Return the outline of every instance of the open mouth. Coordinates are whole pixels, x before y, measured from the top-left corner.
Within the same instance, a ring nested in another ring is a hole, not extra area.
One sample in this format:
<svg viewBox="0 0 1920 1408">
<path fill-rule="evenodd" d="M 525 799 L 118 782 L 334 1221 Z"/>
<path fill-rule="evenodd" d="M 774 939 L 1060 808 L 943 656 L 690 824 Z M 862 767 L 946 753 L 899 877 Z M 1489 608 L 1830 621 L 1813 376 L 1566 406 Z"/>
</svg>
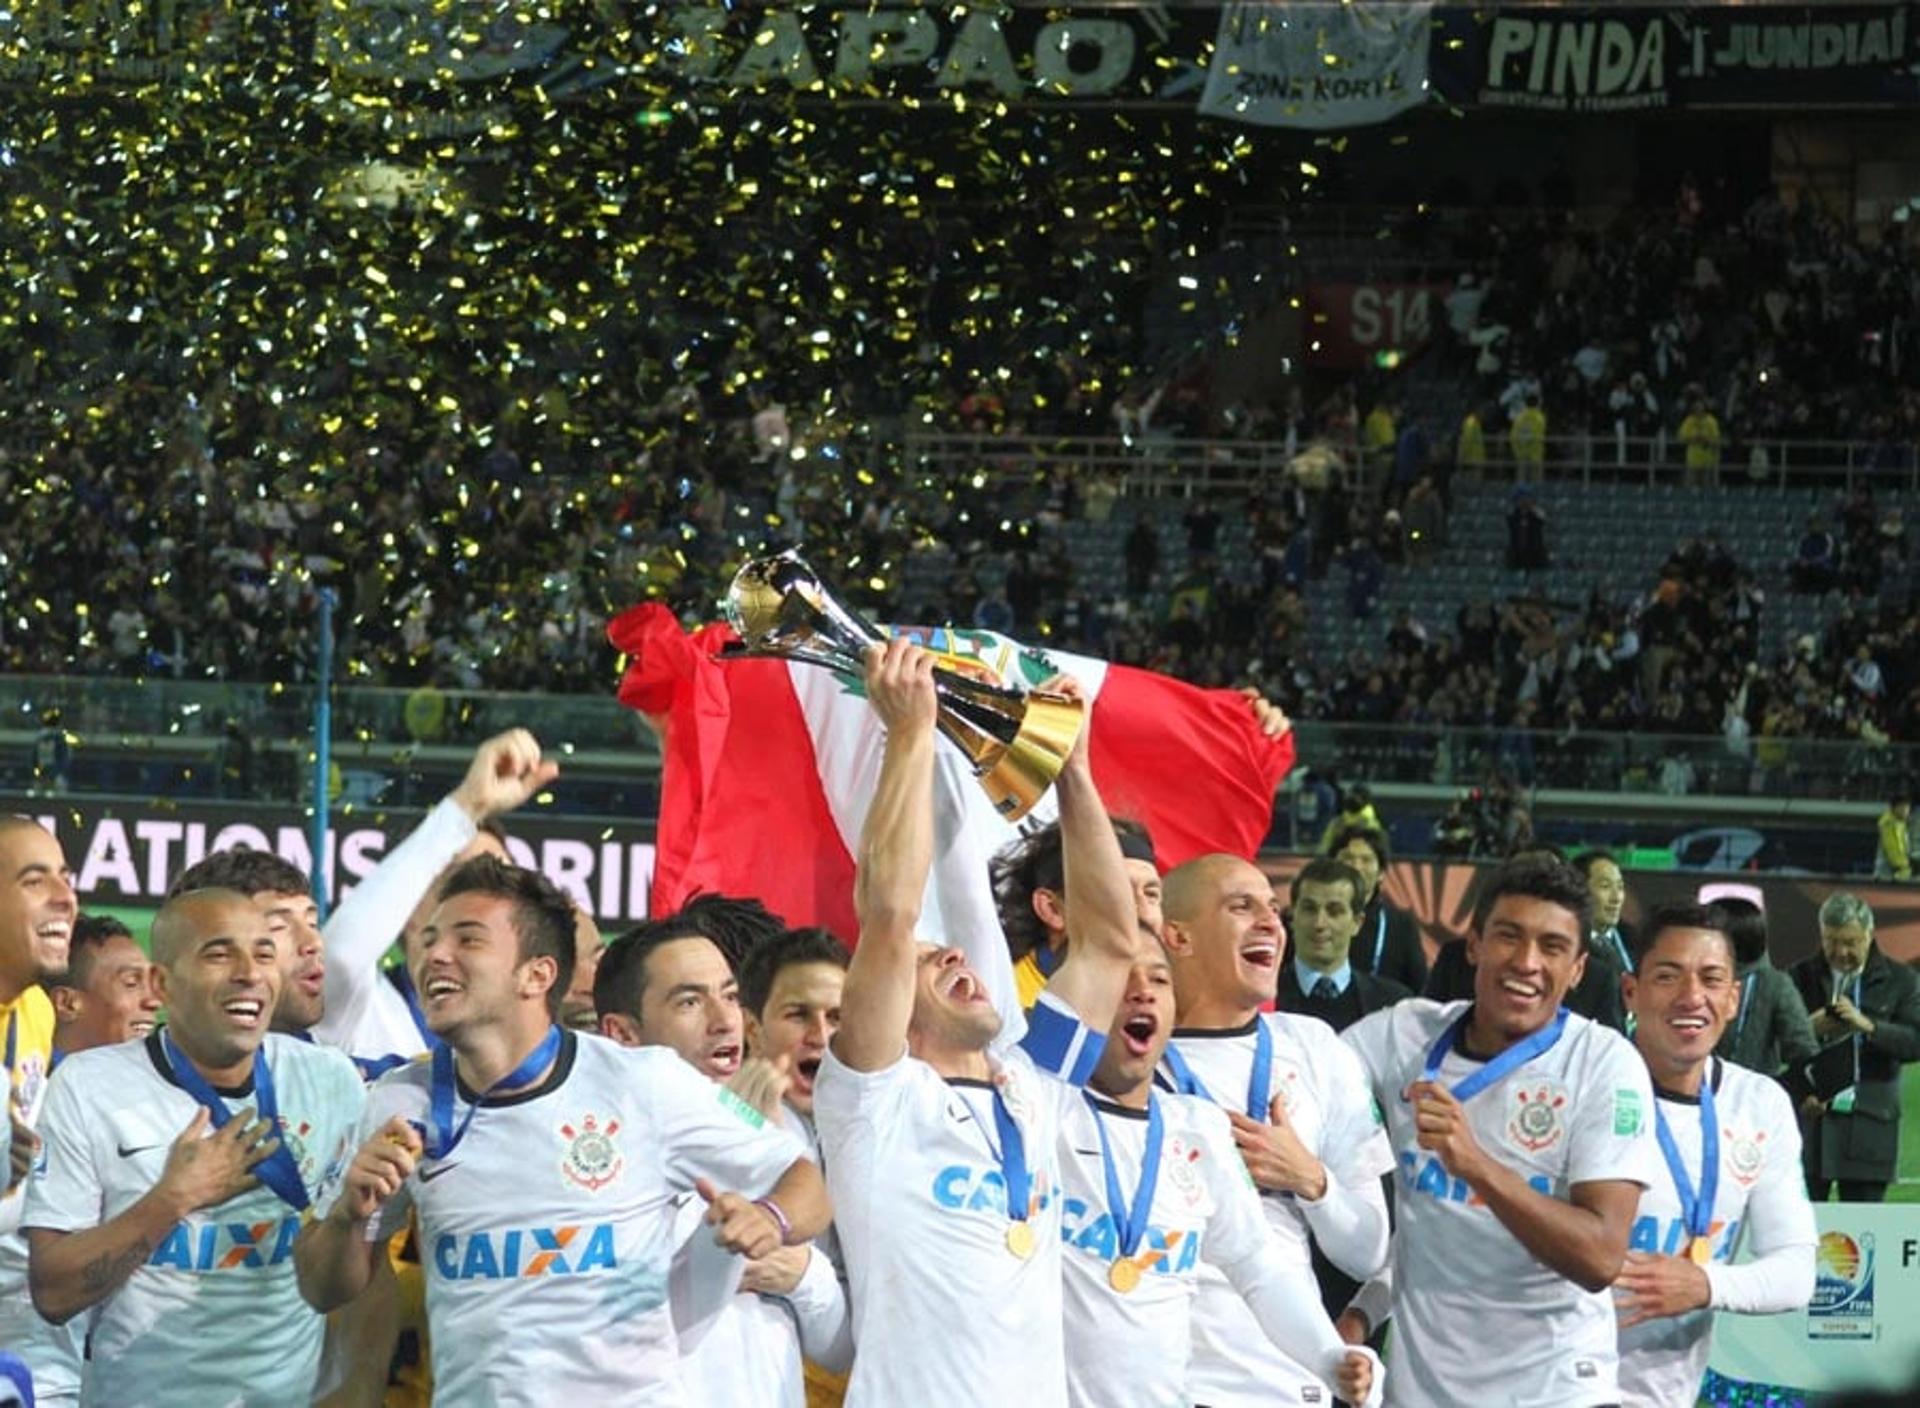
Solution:
<svg viewBox="0 0 1920 1408">
<path fill-rule="evenodd" d="M 129 1023 L 128 1030 L 131 1037 L 137 1039 L 143 1039 L 151 1034 L 155 1028 L 155 1022 L 149 1018 L 138 1018 Z"/>
<path fill-rule="evenodd" d="M 1242 960 L 1258 968 L 1271 969 L 1277 964 L 1279 953 L 1279 944 L 1271 941 L 1262 941 L 1244 947 L 1239 951 Z"/>
<path fill-rule="evenodd" d="M 1128 1017 L 1121 1027 L 1121 1037 L 1126 1050 L 1136 1058 L 1150 1054 L 1152 1041 L 1158 1030 L 1157 1019 L 1151 1014 L 1143 1013 Z"/>
<path fill-rule="evenodd" d="M 1677 1015 L 1669 1018 L 1668 1025 L 1674 1030 L 1685 1036 L 1697 1035 L 1708 1030 L 1710 1025 L 1706 1017 L 1691 1015 Z"/>
<path fill-rule="evenodd" d="M 318 995 L 324 992 L 325 973 L 323 968 L 316 968 L 298 973 L 294 979 L 296 986 L 310 995 Z"/>
<path fill-rule="evenodd" d="M 984 1003 L 989 1000 L 984 987 L 975 975 L 965 968 L 956 969 L 944 985 L 943 994 L 953 1001 L 965 1004 Z"/>
<path fill-rule="evenodd" d="M 717 1075 L 724 1077 L 733 1075 L 739 1068 L 743 1049 L 736 1043 L 728 1043 L 711 1048 L 706 1054 L 705 1061 L 710 1070 Z"/>
<path fill-rule="evenodd" d="M 237 1025 L 244 1027 L 255 1027 L 259 1025 L 264 1011 L 264 1004 L 256 998 L 233 998 L 223 1004 L 223 1011 Z"/>
<path fill-rule="evenodd" d="M 429 1005 L 444 1001 L 464 991 L 463 985 L 451 977 L 439 977 L 429 980 L 423 991 L 426 1000 Z"/>
<path fill-rule="evenodd" d="M 1502 991 L 1517 1000 L 1525 1002 L 1538 1001 L 1545 993 L 1545 988 L 1538 984 L 1515 978 L 1502 978 L 1499 985 Z"/>
<path fill-rule="evenodd" d="M 822 1063 L 820 1058 L 806 1058 L 797 1062 L 794 1067 L 794 1085 L 803 1092 L 811 1092 Z"/>
<path fill-rule="evenodd" d="M 49 921 L 36 926 L 35 936 L 43 942 L 55 944 L 64 949 L 70 944 L 71 934 L 71 924 L 65 921 Z"/>
</svg>

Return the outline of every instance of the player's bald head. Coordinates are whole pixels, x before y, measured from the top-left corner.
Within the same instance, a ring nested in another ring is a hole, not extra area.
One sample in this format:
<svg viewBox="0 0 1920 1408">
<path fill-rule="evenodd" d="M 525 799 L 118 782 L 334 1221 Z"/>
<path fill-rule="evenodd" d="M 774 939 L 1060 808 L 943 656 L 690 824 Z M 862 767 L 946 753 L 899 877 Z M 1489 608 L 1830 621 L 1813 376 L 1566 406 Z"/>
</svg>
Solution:
<svg viewBox="0 0 1920 1408">
<path fill-rule="evenodd" d="M 257 915 L 257 907 L 249 897 L 234 890 L 214 887 L 186 892 L 166 901 L 155 917 L 150 932 L 152 961 L 163 967 L 172 968 L 182 954 L 191 948 L 194 941 L 220 925 L 236 910 L 244 915 Z"/>
<path fill-rule="evenodd" d="M 1185 923 L 1194 919 L 1206 902 L 1221 889 L 1229 878 L 1251 864 L 1243 858 L 1225 853 L 1211 853 L 1189 861 L 1168 872 L 1163 881 L 1163 912 L 1167 920 Z"/>
<path fill-rule="evenodd" d="M 30 830 L 46 834 L 44 828 L 32 818 L 13 814 L 0 814 L 0 846 L 6 845 L 17 835 L 24 834 Z"/>
</svg>

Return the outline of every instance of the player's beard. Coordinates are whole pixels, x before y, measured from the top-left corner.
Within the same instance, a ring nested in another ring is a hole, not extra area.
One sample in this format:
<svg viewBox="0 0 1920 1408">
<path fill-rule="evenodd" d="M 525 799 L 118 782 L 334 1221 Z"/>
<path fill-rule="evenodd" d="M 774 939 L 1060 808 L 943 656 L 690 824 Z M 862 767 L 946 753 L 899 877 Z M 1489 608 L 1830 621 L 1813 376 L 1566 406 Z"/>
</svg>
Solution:
<svg viewBox="0 0 1920 1408">
<path fill-rule="evenodd" d="M 962 1053 L 985 1051 L 999 1033 L 1002 1023 L 999 1013 L 991 1005 L 981 1004 L 962 1007 L 924 998 L 916 1004 L 910 1028 L 910 1036 L 917 1048 Z"/>
</svg>

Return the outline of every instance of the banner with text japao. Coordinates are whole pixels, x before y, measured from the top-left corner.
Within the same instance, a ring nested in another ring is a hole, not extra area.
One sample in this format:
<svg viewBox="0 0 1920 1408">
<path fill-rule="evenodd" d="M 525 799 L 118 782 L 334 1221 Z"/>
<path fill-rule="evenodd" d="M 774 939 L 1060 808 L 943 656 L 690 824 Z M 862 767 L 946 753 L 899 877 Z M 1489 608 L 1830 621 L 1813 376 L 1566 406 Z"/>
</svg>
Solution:
<svg viewBox="0 0 1920 1408">
<path fill-rule="evenodd" d="M 60 840 L 84 911 L 91 905 L 140 908 L 158 907 L 176 876 L 210 853 L 242 847 L 273 852 L 308 873 L 312 872 L 311 820 L 302 809 L 285 804 L 133 802 L 0 794 L 0 813 L 35 817 Z M 540 871 L 609 928 L 645 918 L 655 856 L 652 823 L 611 823 L 584 818 L 551 817 L 531 809 L 505 818 L 510 856 L 519 865 Z M 323 863 L 330 893 L 339 896 L 368 875 L 423 816 L 417 809 L 364 808 L 333 813 Z"/>
<path fill-rule="evenodd" d="M 1677 8 L 1629 7 L 1435 11 L 1431 79 L 1440 97 L 1465 106 L 1583 114 L 1604 114 L 1673 107 L 1867 107 L 1920 103 L 1920 47 L 1916 41 L 1915 6 L 1904 4 Z"/>
</svg>

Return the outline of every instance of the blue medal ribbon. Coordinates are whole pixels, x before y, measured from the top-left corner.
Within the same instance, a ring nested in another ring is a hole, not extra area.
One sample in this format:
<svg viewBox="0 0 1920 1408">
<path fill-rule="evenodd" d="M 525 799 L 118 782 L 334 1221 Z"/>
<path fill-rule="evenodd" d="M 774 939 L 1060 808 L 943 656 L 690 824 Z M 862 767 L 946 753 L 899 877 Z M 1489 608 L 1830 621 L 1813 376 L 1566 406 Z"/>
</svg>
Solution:
<svg viewBox="0 0 1920 1408">
<path fill-rule="evenodd" d="M 388 980 L 405 1001 L 409 1014 L 427 1050 L 432 1051 L 437 1049 L 443 1044 L 430 1028 L 416 987 L 409 972 L 404 964 L 400 963 L 387 968 Z"/>
<path fill-rule="evenodd" d="M 1450 1088 L 1454 1097 L 1463 1102 L 1502 1079 L 1557 1044 L 1563 1034 L 1570 1013 L 1563 1006 L 1550 1023 L 1500 1053 Z M 1470 1020 L 1472 1009 L 1469 1005 L 1439 1036 L 1427 1053 L 1422 1079 L 1429 1082 L 1437 1080 L 1444 1058 Z"/>
<path fill-rule="evenodd" d="M 1246 1112 L 1249 1117 L 1263 1123 L 1270 1122 L 1273 1038 L 1269 1027 L 1262 1016 L 1255 1016 L 1255 1053 L 1249 1080 Z M 1211 1103 L 1218 1103 L 1176 1046 L 1169 1042 L 1163 1059 L 1172 1075 L 1172 1089 L 1181 1094 L 1200 1097 Z"/>
<path fill-rule="evenodd" d="M 1124 1198 L 1103 1117 L 1093 1095 L 1083 1091 L 1083 1096 L 1092 1112 L 1100 1141 L 1109 1210 L 1118 1236 L 1120 1255 L 1130 1259 L 1141 1245 L 1148 1227 L 1158 1179 L 1164 1133 L 1163 1117 L 1158 1101 L 1149 1088 L 1147 1109 L 1148 1125 L 1139 1183 L 1130 1206 Z"/>
<path fill-rule="evenodd" d="M 1000 1160 L 1006 1192 L 1009 1218 L 1016 1224 L 1027 1221 L 1031 1207 L 1031 1178 L 1025 1154 L 1024 1137 L 1006 1102 L 1000 1083 L 996 1081 L 993 1087 L 994 1118 L 1000 1146 L 996 1152 Z"/>
<path fill-rule="evenodd" d="M 456 1127 L 453 1114 L 457 1087 L 454 1051 L 444 1043 L 433 1052 L 429 1112 L 431 1130 L 421 1130 L 427 1156 L 435 1160 L 446 1159 L 462 1140 L 480 1105 L 493 1093 L 529 1084 L 554 1060 L 559 1050 L 562 1034 L 559 1025 L 552 1025 L 543 1039 L 518 1066 L 490 1086 L 473 1101 Z"/>
<path fill-rule="evenodd" d="M 169 1031 L 162 1028 L 161 1043 L 174 1082 L 207 1110 L 213 1128 L 222 1129 L 234 1118 L 227 1104 L 174 1042 Z M 253 1174 L 296 1211 L 305 1211 L 311 1202 L 296 1162 L 284 1139 L 274 1153 L 253 1167 Z M 281 1125 L 272 1073 L 263 1049 L 256 1049 L 253 1057 L 252 1076 L 255 1107 L 258 1117 L 269 1124 L 276 1137 L 280 1137 Z"/>
<path fill-rule="evenodd" d="M 1675 1185 L 1685 1225 L 1691 1239 L 1706 1238 L 1711 1227 L 1720 1169 L 1718 1125 L 1710 1069 L 1703 1078 L 1700 1094 L 1700 1111 L 1702 1142 L 1702 1168 L 1699 1186 L 1696 1190 L 1674 1135 L 1657 1098 L 1655 1104 L 1657 1139 Z"/>
</svg>

